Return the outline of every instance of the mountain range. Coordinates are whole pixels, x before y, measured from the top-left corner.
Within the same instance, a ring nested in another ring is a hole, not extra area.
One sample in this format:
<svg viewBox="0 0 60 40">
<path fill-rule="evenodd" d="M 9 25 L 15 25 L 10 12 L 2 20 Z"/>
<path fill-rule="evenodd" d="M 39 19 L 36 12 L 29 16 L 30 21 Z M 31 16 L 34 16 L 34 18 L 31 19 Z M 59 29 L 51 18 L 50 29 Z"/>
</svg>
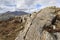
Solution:
<svg viewBox="0 0 60 40">
<path fill-rule="evenodd" d="M 19 16 L 28 14 L 30 14 L 23 11 L 16 11 L 12 12 L 8 11 L 9 12 L 1 13 L 0 16 L 0 20 L 6 20 L 10 18 L 15 16 Z"/>
</svg>

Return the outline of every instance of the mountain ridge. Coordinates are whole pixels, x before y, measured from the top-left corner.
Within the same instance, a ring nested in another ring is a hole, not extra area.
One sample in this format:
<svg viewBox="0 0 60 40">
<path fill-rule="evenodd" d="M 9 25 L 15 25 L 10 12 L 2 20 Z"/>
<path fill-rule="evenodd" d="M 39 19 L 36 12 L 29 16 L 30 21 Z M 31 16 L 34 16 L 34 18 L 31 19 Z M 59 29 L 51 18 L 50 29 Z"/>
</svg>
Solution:
<svg viewBox="0 0 60 40">
<path fill-rule="evenodd" d="M 53 6 L 55 7 L 47 7 L 43 9 L 40 10 L 40 11 L 32 13 L 32 14 L 25 15 L 19 16 L 15 16 L 11 18 L 7 19 L 9 20 L 3 21 L 5 20 L 3 17 L 4 20 L 0 21 L 0 39 L 3 40 L 60 40 L 60 32 L 57 31 L 60 31 L 60 30 L 55 29 L 58 28 L 60 28 L 60 14 L 59 16 L 60 12 L 60 8 Z M 57 15 L 58 15 L 58 16 L 57 17 Z"/>
</svg>

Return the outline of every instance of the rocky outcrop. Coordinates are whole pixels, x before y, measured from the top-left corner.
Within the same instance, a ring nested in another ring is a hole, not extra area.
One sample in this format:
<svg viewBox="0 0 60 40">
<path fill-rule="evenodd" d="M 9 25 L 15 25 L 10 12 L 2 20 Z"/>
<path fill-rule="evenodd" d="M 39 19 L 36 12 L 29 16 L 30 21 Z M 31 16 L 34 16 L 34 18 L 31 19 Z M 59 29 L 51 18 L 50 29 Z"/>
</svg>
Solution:
<svg viewBox="0 0 60 40">
<path fill-rule="evenodd" d="M 0 39 L 3 40 L 60 40 L 60 8 L 58 8 L 54 6 L 55 7 L 49 7 L 42 9 L 38 12 L 34 12 L 34 13 L 20 16 L 16 16 L 8 19 L 9 20 L 1 21 L 0 22 Z"/>
</svg>

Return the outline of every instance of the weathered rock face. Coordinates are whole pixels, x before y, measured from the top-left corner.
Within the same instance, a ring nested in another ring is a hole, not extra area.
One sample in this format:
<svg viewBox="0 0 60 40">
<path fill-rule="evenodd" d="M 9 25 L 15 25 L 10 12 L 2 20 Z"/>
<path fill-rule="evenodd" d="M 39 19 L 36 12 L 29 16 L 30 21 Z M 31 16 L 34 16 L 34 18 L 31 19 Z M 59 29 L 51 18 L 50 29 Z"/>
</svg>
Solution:
<svg viewBox="0 0 60 40">
<path fill-rule="evenodd" d="M 46 8 L 45 8 L 36 13 L 37 12 L 35 12 L 31 14 L 20 16 L 16 16 L 7 20 L 3 21 L 0 21 L 0 40 L 60 40 L 60 31 L 59 33 L 60 29 L 57 31 L 56 29 L 60 28 L 60 14 L 59 16 L 60 12 L 60 8 L 52 7 L 48 7 Z M 54 25 L 54 26 L 53 27 L 53 25 Z"/>
</svg>

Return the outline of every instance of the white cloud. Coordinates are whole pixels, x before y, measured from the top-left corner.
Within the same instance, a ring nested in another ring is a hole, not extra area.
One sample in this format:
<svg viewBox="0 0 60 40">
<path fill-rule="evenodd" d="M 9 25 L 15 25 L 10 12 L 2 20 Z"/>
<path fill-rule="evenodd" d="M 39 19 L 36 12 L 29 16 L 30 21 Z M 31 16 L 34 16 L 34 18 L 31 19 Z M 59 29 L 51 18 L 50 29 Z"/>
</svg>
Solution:
<svg viewBox="0 0 60 40">
<path fill-rule="evenodd" d="M 15 9 L 15 5 L 16 5 L 14 1 L 12 0 L 13 1 L 9 0 L 0 0 L 0 13 L 3 13 L 7 11 L 14 11 Z"/>
<path fill-rule="evenodd" d="M 60 0 L 0 0 L 0 12 L 12 11 L 19 10 L 25 11 L 30 13 L 41 9 L 42 8 L 47 6 L 51 6 L 55 5 L 56 6 L 60 6 L 59 3 L 60 5 Z"/>
</svg>

